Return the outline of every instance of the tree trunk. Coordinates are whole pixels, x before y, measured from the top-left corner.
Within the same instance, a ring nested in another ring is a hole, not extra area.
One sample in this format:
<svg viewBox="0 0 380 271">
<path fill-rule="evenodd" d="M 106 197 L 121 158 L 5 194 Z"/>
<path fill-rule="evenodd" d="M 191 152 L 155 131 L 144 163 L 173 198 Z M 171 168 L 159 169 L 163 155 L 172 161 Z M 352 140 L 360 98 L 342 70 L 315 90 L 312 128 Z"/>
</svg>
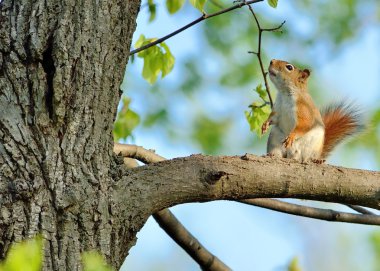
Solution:
<svg viewBox="0 0 380 271">
<path fill-rule="evenodd" d="M 119 166 L 112 153 L 113 140 L 112 129 L 117 107 L 121 93 L 119 88 L 124 72 L 141 1 L 73 1 L 17 1 L 5 0 L 0 3 L 0 238 L 0 258 L 4 258 L 11 244 L 41 232 L 46 241 L 44 248 L 44 270 L 80 270 L 80 253 L 85 250 L 96 249 L 106 256 L 110 264 L 117 268 L 121 265 L 129 249 L 135 241 L 135 235 L 145 221 L 148 215 L 120 217 L 113 206 L 110 186 L 113 182 L 114 168 Z"/>
</svg>

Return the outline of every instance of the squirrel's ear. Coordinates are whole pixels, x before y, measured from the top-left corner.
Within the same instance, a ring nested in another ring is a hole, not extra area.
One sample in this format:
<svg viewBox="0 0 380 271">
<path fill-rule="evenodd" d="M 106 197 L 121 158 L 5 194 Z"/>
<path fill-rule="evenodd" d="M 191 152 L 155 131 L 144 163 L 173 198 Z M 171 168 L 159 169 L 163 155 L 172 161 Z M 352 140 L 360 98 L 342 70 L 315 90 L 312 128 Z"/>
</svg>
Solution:
<svg viewBox="0 0 380 271">
<path fill-rule="evenodd" d="M 306 79 L 310 76 L 311 72 L 309 69 L 304 69 L 302 72 L 302 78 L 305 79 Z"/>
</svg>

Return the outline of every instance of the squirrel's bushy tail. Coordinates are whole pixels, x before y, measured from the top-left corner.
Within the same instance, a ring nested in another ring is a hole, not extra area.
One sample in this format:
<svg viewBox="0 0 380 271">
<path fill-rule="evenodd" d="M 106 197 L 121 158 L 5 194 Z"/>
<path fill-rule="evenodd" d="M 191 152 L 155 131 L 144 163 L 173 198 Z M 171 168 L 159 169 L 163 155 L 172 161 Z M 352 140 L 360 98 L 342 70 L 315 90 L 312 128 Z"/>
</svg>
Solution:
<svg viewBox="0 0 380 271">
<path fill-rule="evenodd" d="M 325 136 L 323 149 L 321 157 L 326 158 L 336 145 L 340 142 L 347 137 L 352 135 L 362 130 L 364 127 L 361 120 L 362 119 L 360 110 L 359 110 L 351 103 L 346 103 L 343 102 L 335 104 L 329 106 L 322 111 L 322 116 L 325 127 Z"/>
</svg>

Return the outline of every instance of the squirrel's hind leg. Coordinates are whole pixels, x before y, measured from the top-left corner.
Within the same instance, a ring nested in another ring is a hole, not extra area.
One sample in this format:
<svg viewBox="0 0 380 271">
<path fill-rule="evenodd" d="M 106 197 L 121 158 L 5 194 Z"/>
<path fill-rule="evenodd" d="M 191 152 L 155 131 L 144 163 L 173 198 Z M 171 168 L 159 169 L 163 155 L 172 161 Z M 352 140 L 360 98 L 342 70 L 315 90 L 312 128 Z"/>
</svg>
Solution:
<svg viewBox="0 0 380 271">
<path fill-rule="evenodd" d="M 286 137 L 284 133 L 276 126 L 272 126 L 272 128 L 268 139 L 267 148 L 267 155 L 269 156 L 286 158 L 286 150 L 284 146 L 283 145 L 283 141 L 284 141 Z"/>
</svg>

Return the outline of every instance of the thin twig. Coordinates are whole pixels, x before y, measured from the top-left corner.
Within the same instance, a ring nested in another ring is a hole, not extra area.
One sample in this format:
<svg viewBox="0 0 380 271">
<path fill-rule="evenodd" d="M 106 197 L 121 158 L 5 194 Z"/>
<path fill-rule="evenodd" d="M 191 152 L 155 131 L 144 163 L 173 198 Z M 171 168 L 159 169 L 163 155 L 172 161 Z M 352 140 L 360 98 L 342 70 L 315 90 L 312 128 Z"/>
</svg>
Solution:
<svg viewBox="0 0 380 271">
<path fill-rule="evenodd" d="M 362 214 L 375 215 L 376 215 L 376 214 L 370 211 L 363 207 L 355 205 L 347 204 L 346 206 Z"/>
<path fill-rule="evenodd" d="M 156 221 L 165 232 L 181 247 L 199 264 L 202 270 L 217 271 L 228 271 L 232 270 L 217 257 L 207 250 L 178 220 L 170 211 L 169 209 L 164 209 L 152 215 Z M 125 158 L 133 158 L 147 164 L 167 160 L 163 157 L 158 155 L 152 151 L 143 148 L 139 146 L 134 145 L 114 143 L 114 154 L 121 155 Z"/>
<path fill-rule="evenodd" d="M 270 104 L 270 103 L 265 101 L 264 103 L 259 106 L 256 106 L 252 105 L 252 104 L 247 107 L 254 108 L 262 108 Z"/>
<path fill-rule="evenodd" d="M 133 55 L 139 52 L 149 48 L 160 43 L 185 30 L 202 21 L 231 11 L 242 7 L 248 5 L 264 1 L 262 0 L 250 0 L 252 1 L 248 1 L 242 2 L 240 3 L 211 14 L 204 14 L 200 17 L 192 22 L 177 30 L 163 37 L 134 50 L 130 51 L 129 56 Z"/>
<path fill-rule="evenodd" d="M 255 199 L 249 199 L 238 201 L 247 204 L 265 208 L 280 212 L 322 220 L 330 221 L 335 222 L 342 222 L 359 224 L 376 225 L 380 225 L 380 216 L 371 214 L 354 214 L 345 212 L 341 212 L 329 209 L 324 209 L 304 206 L 302 205 L 294 204 L 272 199 L 264 199 L 259 198 Z"/>
<path fill-rule="evenodd" d="M 162 229 L 180 246 L 202 267 L 202 270 L 232 270 L 222 262 L 215 256 L 210 253 L 179 221 L 176 218 L 167 208 L 163 210 L 153 214 L 153 216 Z"/>
<path fill-rule="evenodd" d="M 263 32 L 267 31 L 265 32 L 272 32 L 280 30 L 286 22 L 287 21 L 283 21 L 279 26 L 271 28 L 261 28 L 261 31 Z"/>
<path fill-rule="evenodd" d="M 135 145 L 126 144 L 114 143 L 114 147 L 113 151 L 118 155 L 120 154 L 122 156 L 136 159 L 146 164 L 151 163 L 162 161 L 167 159 L 155 153 L 152 150 L 148 150 L 142 147 Z"/>
<path fill-rule="evenodd" d="M 330 221 L 335 221 L 351 223 L 374 225 L 380 225 L 380 216 L 376 215 L 368 210 L 362 207 L 354 205 L 346 205 L 363 214 L 354 214 L 345 212 L 341 212 L 333 210 L 329 210 L 318 208 L 309 207 L 301 205 L 283 202 L 278 200 L 263 198 L 257 198 L 255 199 L 251 199 L 241 200 L 240 202 L 265 208 L 294 215 Z M 154 163 L 154 158 L 157 157 L 157 162 L 166 159 L 144 148 L 133 145 L 126 145 L 115 143 L 114 152 L 127 155 L 135 154 L 134 158 L 141 161 L 144 159 Z M 146 155 L 146 157 L 140 157 Z"/>
<path fill-rule="evenodd" d="M 250 11 L 253 16 L 255 21 L 258 28 L 258 48 L 257 52 L 254 52 L 250 51 L 247 53 L 252 53 L 256 55 L 258 59 L 260 67 L 263 77 L 265 85 L 266 90 L 270 101 L 271 108 L 273 108 L 273 100 L 271 96 L 270 90 L 267 78 L 267 73 L 264 68 L 263 63 L 261 56 L 261 51 L 262 33 L 265 32 L 270 32 L 277 31 L 282 28 L 282 27 L 285 23 L 285 21 L 280 24 L 279 26 L 272 28 L 262 28 L 258 19 L 250 4 L 247 5 Z"/>
</svg>

